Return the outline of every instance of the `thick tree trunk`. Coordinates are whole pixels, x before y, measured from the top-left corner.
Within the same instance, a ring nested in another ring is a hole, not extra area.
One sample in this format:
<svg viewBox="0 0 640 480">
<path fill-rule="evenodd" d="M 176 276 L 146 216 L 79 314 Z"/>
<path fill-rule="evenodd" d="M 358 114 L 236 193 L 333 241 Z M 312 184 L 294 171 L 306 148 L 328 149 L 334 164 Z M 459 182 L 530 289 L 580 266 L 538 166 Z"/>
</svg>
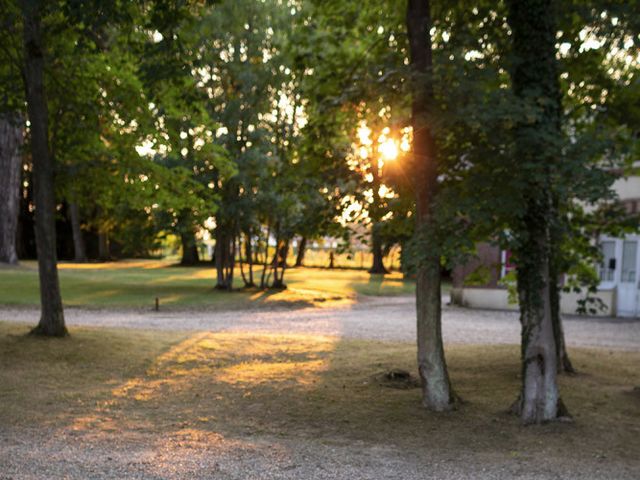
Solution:
<svg viewBox="0 0 640 480">
<path fill-rule="evenodd" d="M 514 407 L 514 412 L 518 414 L 525 424 L 548 422 L 567 414 L 561 401 L 557 384 L 558 360 L 552 318 L 551 294 L 551 280 L 549 274 L 548 251 L 548 228 L 543 215 L 533 214 L 524 220 L 532 227 L 529 233 L 532 240 L 524 244 L 518 259 L 517 269 L 520 315 L 522 330 L 521 338 L 522 370 L 523 385 L 521 393 Z"/>
<path fill-rule="evenodd" d="M 372 265 L 368 272 L 374 274 L 385 274 L 389 273 L 385 267 L 383 262 L 384 256 L 382 240 L 379 233 L 377 224 L 372 225 L 371 241 L 372 239 Z"/>
<path fill-rule="evenodd" d="M 300 267 L 304 265 L 304 259 L 306 250 L 307 242 L 307 238 L 303 236 L 304 237 L 301 237 L 299 245 L 298 244 L 298 249 L 296 258 L 295 267 Z"/>
<path fill-rule="evenodd" d="M 41 306 L 41 317 L 38 325 L 31 333 L 49 336 L 62 336 L 67 335 L 64 318 L 57 268 L 55 218 L 54 171 L 49 151 L 48 140 L 48 113 L 43 81 L 43 49 L 41 37 L 39 2 L 25 0 L 22 2 L 24 29 L 24 50 L 25 66 L 24 73 L 27 104 L 30 123 L 30 139 L 32 155 L 35 208 L 35 224 L 40 284 Z"/>
<path fill-rule="evenodd" d="M 551 0 L 508 0 L 508 21 L 511 28 L 514 60 L 511 74 L 513 92 L 522 102 L 538 114 L 532 118 L 520 120 L 515 131 L 515 145 L 519 164 L 525 169 L 529 184 L 524 189 L 524 213 L 515 230 L 520 244 L 516 252 L 519 301 L 522 327 L 522 390 L 513 408 L 525 424 L 545 422 L 569 416 L 560 398 L 557 382 L 558 360 L 552 310 L 559 307 L 557 292 L 557 272 L 550 272 L 550 261 L 553 255 L 551 234 L 554 227 L 555 211 L 553 204 L 553 171 L 560 156 L 561 122 L 562 110 L 556 63 L 554 5 Z"/>
<path fill-rule="evenodd" d="M 199 255 L 198 251 L 197 244 L 194 232 L 190 231 L 181 233 L 182 255 L 180 265 L 191 266 L 199 264 Z"/>
<path fill-rule="evenodd" d="M 19 213 L 20 197 L 20 189 L 22 166 L 22 147 L 24 139 L 24 121 L 21 115 L 15 113 L 0 115 L 0 263 L 17 264 L 18 260 L 16 249 L 17 230 Z"/>
<path fill-rule="evenodd" d="M 429 123 L 429 116 L 433 107 L 433 87 L 431 78 L 432 54 L 430 35 L 431 23 L 429 0 L 409 0 L 406 19 L 410 46 L 411 66 L 413 75 L 414 95 L 412 106 L 414 186 L 416 198 L 416 240 L 422 243 L 424 238 L 429 238 L 434 226 L 432 209 L 437 186 L 437 156 L 434 139 Z M 444 354 L 441 325 L 440 254 L 434 243 L 430 242 L 424 250 L 428 252 L 424 259 L 419 260 L 416 277 L 417 281 L 416 286 L 418 366 L 422 385 L 424 407 L 437 411 L 446 411 L 454 406 L 454 396 L 451 386 Z"/>
<path fill-rule="evenodd" d="M 77 203 L 73 202 L 69 204 L 69 214 L 71 223 L 74 247 L 74 262 L 82 263 L 86 263 L 87 259 L 84 236 L 81 227 L 81 223 L 79 209 Z"/>
</svg>

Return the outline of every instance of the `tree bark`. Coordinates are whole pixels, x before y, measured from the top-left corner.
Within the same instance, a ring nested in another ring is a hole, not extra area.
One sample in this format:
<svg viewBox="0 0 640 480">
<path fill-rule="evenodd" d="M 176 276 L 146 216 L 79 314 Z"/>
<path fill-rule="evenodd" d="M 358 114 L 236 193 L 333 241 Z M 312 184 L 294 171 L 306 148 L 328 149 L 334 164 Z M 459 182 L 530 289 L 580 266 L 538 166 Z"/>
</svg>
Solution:
<svg viewBox="0 0 640 480">
<path fill-rule="evenodd" d="M 431 24 L 430 5 L 429 0 L 409 0 L 406 18 L 410 49 L 411 66 L 415 88 L 412 104 L 414 186 L 416 198 L 416 241 L 428 239 L 434 227 L 433 205 L 437 187 L 437 155 L 435 143 L 429 121 L 429 116 L 433 108 L 434 98 L 432 80 L 432 51 L 430 35 Z M 421 380 L 424 406 L 435 411 L 445 411 L 453 408 L 455 398 L 451 386 L 444 354 L 441 326 L 440 254 L 434 242 L 428 242 L 426 258 L 420 260 L 417 268 L 416 285 L 418 367 Z"/>
<path fill-rule="evenodd" d="M 216 240 L 214 251 L 217 278 L 216 289 L 227 290 L 232 290 L 233 287 L 234 259 L 235 250 L 234 245 L 234 238 L 229 227 L 221 223 L 216 226 L 215 234 Z"/>
<path fill-rule="evenodd" d="M 79 208 L 76 202 L 71 202 L 69 205 L 69 214 L 71 222 L 72 231 L 74 247 L 74 262 L 81 263 L 86 263 L 88 259 L 87 259 L 84 236 L 81 227 Z"/>
<path fill-rule="evenodd" d="M 561 135 L 561 98 L 556 63 L 554 5 L 551 0 L 508 0 L 508 21 L 512 31 L 513 65 L 510 72 L 514 94 L 537 115 L 521 120 L 515 128 L 515 151 L 528 183 L 524 190 L 522 218 L 517 222 L 515 233 L 520 240 L 516 252 L 518 289 L 522 330 L 522 390 L 513 408 L 525 424 L 545 422 L 568 416 L 560 397 L 557 381 L 558 360 L 552 313 L 553 301 L 559 309 L 559 297 L 553 296 L 557 291 L 557 272 L 550 272 L 550 262 L 552 258 L 552 233 L 554 216 L 552 183 L 555 165 L 560 157 L 559 142 Z"/>
<path fill-rule="evenodd" d="M 562 317 L 560 309 L 561 294 L 560 277 L 555 261 L 551 258 L 549 266 L 550 278 L 550 301 L 551 315 L 556 349 L 558 373 L 564 373 L 573 374 L 577 373 L 569 357 L 566 346 Z"/>
<path fill-rule="evenodd" d="M 263 262 L 263 267 L 261 275 L 260 288 L 266 288 L 267 282 L 266 277 L 268 270 L 268 261 L 269 245 L 269 241 L 271 233 L 271 225 L 268 223 L 265 241 L 264 253 Z"/>
<path fill-rule="evenodd" d="M 187 232 L 182 232 L 180 236 L 181 236 L 182 251 L 181 265 L 190 266 L 197 265 L 199 262 L 199 255 L 195 235 L 193 231 Z"/>
<path fill-rule="evenodd" d="M 101 262 L 107 262 L 111 260 L 110 251 L 108 232 L 98 232 L 98 257 Z"/>
<path fill-rule="evenodd" d="M 541 423 L 556 419 L 566 413 L 560 398 L 557 382 L 557 354 L 551 310 L 551 281 L 549 273 L 548 226 L 543 215 L 532 213 L 524 221 L 530 226 L 529 235 L 530 241 L 523 245 L 518 258 L 517 272 L 520 314 L 522 330 L 521 336 L 522 374 L 523 385 L 520 395 L 514 406 L 514 413 L 519 414 L 524 424 Z"/>
<path fill-rule="evenodd" d="M 390 272 L 385 268 L 383 260 L 384 258 L 382 240 L 378 231 L 377 224 L 374 224 L 372 227 L 371 240 L 372 238 L 372 265 L 368 272 L 374 274 L 386 274 Z"/>
<path fill-rule="evenodd" d="M 298 249 L 296 258 L 295 267 L 300 267 L 304 265 L 304 259 L 306 250 L 307 242 L 307 238 L 303 236 L 304 237 L 301 237 L 299 245 L 298 244 Z"/>
<path fill-rule="evenodd" d="M 24 54 L 25 64 L 24 75 L 28 114 L 30 122 L 30 138 L 32 157 L 35 206 L 35 224 L 40 284 L 41 308 L 41 316 L 38 326 L 33 329 L 31 333 L 48 336 L 67 336 L 60 291 L 57 267 L 55 217 L 54 170 L 50 155 L 48 141 L 48 113 L 43 80 L 43 50 L 40 21 L 39 2 L 24 0 L 22 4 L 24 29 Z"/>
<path fill-rule="evenodd" d="M 274 279 L 272 284 L 272 288 L 279 289 L 285 289 L 286 287 L 283 280 L 284 276 L 287 266 L 287 259 L 289 248 L 289 239 L 285 240 L 281 240 L 280 245 L 277 249 L 277 254 L 274 265 Z M 278 275 L 278 268 L 276 267 L 280 267 L 280 272 Z"/>
<path fill-rule="evenodd" d="M 24 121 L 21 115 L 16 113 L 0 115 L 0 263 L 17 264 L 18 260 L 16 249 L 17 230 L 20 204 L 20 189 L 22 166 L 22 147 L 24 140 Z"/>
<path fill-rule="evenodd" d="M 255 287 L 253 267 L 254 260 L 253 256 L 251 235 L 249 232 L 245 234 L 245 254 L 248 265 L 248 281 L 245 286 L 248 287 Z"/>
</svg>

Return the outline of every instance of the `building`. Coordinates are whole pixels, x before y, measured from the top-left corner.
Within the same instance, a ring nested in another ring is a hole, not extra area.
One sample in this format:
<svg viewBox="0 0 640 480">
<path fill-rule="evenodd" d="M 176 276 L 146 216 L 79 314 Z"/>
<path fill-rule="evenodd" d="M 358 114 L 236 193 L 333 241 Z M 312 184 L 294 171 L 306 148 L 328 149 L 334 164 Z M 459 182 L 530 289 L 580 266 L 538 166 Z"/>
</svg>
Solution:
<svg viewBox="0 0 640 480">
<path fill-rule="evenodd" d="M 640 317 L 640 232 L 620 238 L 603 236 L 598 240 L 603 256 L 603 262 L 597 266 L 600 281 L 597 296 L 602 302 L 604 309 L 597 315 L 627 317 Z M 517 309 L 517 304 L 510 300 L 508 289 L 501 281 L 513 267 L 509 262 L 508 252 L 502 251 L 496 246 L 481 242 L 477 247 L 477 256 L 466 264 L 456 267 L 453 272 L 453 286 L 451 294 L 451 303 L 474 308 L 499 309 Z M 619 179 L 615 182 L 614 187 L 622 203 L 630 213 L 640 213 L 640 175 Z M 561 311 L 566 314 L 575 314 L 578 307 L 578 300 L 585 295 L 571 293 L 563 293 L 561 303 Z"/>
</svg>

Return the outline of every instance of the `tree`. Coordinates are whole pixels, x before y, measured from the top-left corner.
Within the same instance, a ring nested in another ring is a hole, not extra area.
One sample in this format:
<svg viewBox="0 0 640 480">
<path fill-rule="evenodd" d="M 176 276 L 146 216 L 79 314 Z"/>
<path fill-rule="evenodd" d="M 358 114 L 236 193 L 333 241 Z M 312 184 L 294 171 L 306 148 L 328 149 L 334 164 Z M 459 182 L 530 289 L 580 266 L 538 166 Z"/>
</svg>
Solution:
<svg viewBox="0 0 640 480">
<path fill-rule="evenodd" d="M 438 185 L 438 158 L 431 125 L 431 117 L 434 111 L 434 99 L 432 73 L 431 26 L 430 0 L 409 0 L 406 17 L 414 88 L 412 108 L 413 144 L 413 173 L 415 181 L 416 217 L 416 240 L 427 252 L 425 256 L 419 260 L 416 273 L 416 304 L 417 308 L 418 364 L 423 390 L 423 401 L 426 407 L 438 411 L 450 410 L 454 403 L 454 395 L 451 386 L 444 354 L 441 325 L 440 255 L 434 233 L 434 208 Z"/>
<path fill-rule="evenodd" d="M 17 264 L 18 259 L 16 252 L 16 241 L 22 173 L 22 148 L 24 137 L 24 122 L 21 115 L 15 112 L 0 114 L 0 173 L 0 207 L 2 211 L 0 218 L 0 263 Z"/>
<path fill-rule="evenodd" d="M 557 381 L 558 361 L 552 316 L 551 293 L 553 279 L 552 267 L 552 230 L 555 217 L 554 182 L 560 157 L 562 106 L 556 61 L 555 40 L 556 33 L 554 4 L 549 0 L 534 0 L 518 1 L 510 0 L 508 18 L 512 31 L 514 63 L 510 73 L 514 95 L 533 111 L 532 119 L 521 118 L 515 129 L 515 147 L 520 166 L 526 173 L 528 179 L 524 196 L 524 211 L 514 233 L 518 236 L 517 263 L 518 294 L 522 329 L 522 391 L 514 408 L 524 423 L 538 423 L 552 420 L 568 415 L 560 397 Z"/>
<path fill-rule="evenodd" d="M 30 143 L 33 162 L 33 175 L 36 212 L 36 236 L 40 282 L 41 314 L 39 324 L 32 330 L 33 334 L 49 336 L 67 336 L 60 291 L 57 266 L 55 220 L 55 200 L 53 170 L 49 149 L 48 130 L 48 111 L 43 80 L 44 53 L 41 32 L 41 6 L 39 1 L 24 0 L 22 6 L 23 11 L 24 45 L 24 83 L 30 127 Z"/>
</svg>

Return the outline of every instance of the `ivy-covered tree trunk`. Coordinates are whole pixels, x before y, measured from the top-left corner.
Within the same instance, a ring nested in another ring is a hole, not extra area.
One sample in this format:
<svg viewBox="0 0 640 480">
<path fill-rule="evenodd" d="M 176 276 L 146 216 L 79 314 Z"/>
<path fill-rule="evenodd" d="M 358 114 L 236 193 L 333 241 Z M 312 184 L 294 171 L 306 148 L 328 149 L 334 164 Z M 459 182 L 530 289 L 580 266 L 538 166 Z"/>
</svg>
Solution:
<svg viewBox="0 0 640 480">
<path fill-rule="evenodd" d="M 549 267 L 549 228 L 542 205 L 531 206 L 531 210 L 524 220 L 529 229 L 527 233 L 530 240 L 523 243 L 519 252 L 517 271 L 520 318 L 522 329 L 521 341 L 522 369 L 522 391 L 513 408 L 515 413 L 519 415 L 524 423 L 543 423 L 567 414 L 561 401 L 557 381 L 558 359 L 552 317 L 551 293 L 553 281 L 550 276 Z"/>
<path fill-rule="evenodd" d="M 182 256 L 180 264 L 187 266 L 197 265 L 199 262 L 199 256 L 195 234 L 192 230 L 187 232 L 183 232 L 180 234 L 182 247 Z"/>
<path fill-rule="evenodd" d="M 413 174 L 416 199 L 416 241 L 421 243 L 421 239 L 432 237 L 434 225 L 433 210 L 437 184 L 437 157 L 436 148 L 429 120 L 434 100 L 432 80 L 432 51 L 430 33 L 431 25 L 430 2 L 426 0 L 409 0 L 406 20 L 409 39 L 413 87 L 412 115 L 413 137 Z M 434 242 L 426 246 L 428 253 L 419 261 L 416 276 L 417 336 L 419 374 L 422 381 L 423 403 L 427 408 L 437 411 L 446 411 L 454 406 L 454 396 L 451 386 L 444 354 L 441 327 L 441 307 L 440 256 Z"/>
<path fill-rule="evenodd" d="M 48 113 L 43 80 L 43 70 L 44 56 L 41 33 L 39 2 L 25 0 L 22 2 L 24 31 L 24 76 L 28 114 L 30 122 L 30 138 L 33 166 L 33 180 L 34 184 L 36 241 L 39 271 L 41 304 L 41 316 L 38 326 L 33 329 L 31 333 L 48 336 L 67 336 L 60 291 L 57 267 L 55 217 L 54 171 L 48 144 Z"/>
<path fill-rule="evenodd" d="M 14 113 L 0 115 L 0 242 L 0 263 L 17 264 L 18 260 L 16 249 L 16 242 L 20 200 L 20 189 L 22 166 L 22 148 L 24 137 L 24 121 L 21 115 Z"/>
<path fill-rule="evenodd" d="M 515 130 L 515 145 L 519 171 L 525 182 L 523 202 L 523 213 L 515 232 L 520 245 L 516 248 L 518 288 L 522 334 L 522 389 L 513 409 L 525 424 L 550 421 L 567 415 L 561 400 L 557 383 L 558 360 L 552 314 L 552 300 L 559 302 L 552 294 L 557 280 L 550 273 L 551 247 L 551 234 L 553 226 L 553 177 L 561 152 L 561 96 L 557 73 L 555 42 L 554 2 L 550 0 L 508 0 L 508 20 L 512 31 L 513 65 L 510 72 L 513 91 L 530 113 L 519 121 Z"/>
<path fill-rule="evenodd" d="M 303 236 L 300 240 L 298 247 L 297 255 L 296 258 L 295 267 L 300 267 L 304 265 L 304 260 L 307 244 L 307 238 Z"/>
<path fill-rule="evenodd" d="M 84 237 L 81 228 L 81 224 L 79 208 L 77 203 L 71 202 L 69 205 L 69 214 L 72 230 L 74 249 L 74 262 L 81 263 L 87 263 L 87 258 Z"/>
</svg>

